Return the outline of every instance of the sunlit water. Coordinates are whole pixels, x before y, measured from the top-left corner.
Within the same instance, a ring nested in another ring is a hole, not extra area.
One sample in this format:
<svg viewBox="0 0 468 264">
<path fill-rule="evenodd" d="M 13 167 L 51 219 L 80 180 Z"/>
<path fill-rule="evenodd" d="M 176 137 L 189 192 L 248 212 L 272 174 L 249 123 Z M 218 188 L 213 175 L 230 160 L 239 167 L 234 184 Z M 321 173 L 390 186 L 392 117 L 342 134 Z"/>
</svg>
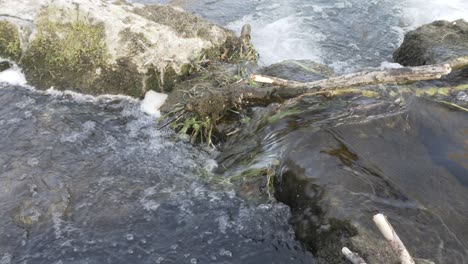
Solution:
<svg viewBox="0 0 468 264">
<path fill-rule="evenodd" d="M 41 92 L 25 86 L 25 81 L 16 69 L 0 74 L 0 90 L 0 263 L 311 263 L 314 259 L 295 238 L 302 236 L 292 231 L 303 214 L 294 210 L 291 221 L 290 208 L 281 203 L 263 204 L 249 204 L 231 190 L 214 188 L 201 179 L 214 165 L 212 154 L 191 146 L 168 130 L 156 130 L 157 121 L 139 111 L 139 102 L 125 97 L 94 97 L 53 91 Z M 321 186 L 337 197 L 333 204 L 349 214 L 355 214 L 362 225 L 371 227 L 367 217 L 381 208 L 393 216 L 405 236 L 415 227 L 424 235 L 424 225 L 438 226 L 428 234 L 428 245 L 440 247 L 440 260 L 450 253 L 460 264 L 467 259 L 466 231 L 462 228 L 467 219 L 463 211 L 467 205 L 462 201 L 451 203 L 451 199 L 459 200 L 466 195 L 466 168 L 458 166 L 463 135 L 452 130 L 450 145 L 444 135 L 427 133 L 420 137 L 415 131 L 436 130 L 444 125 L 463 127 L 467 117 L 458 113 L 453 122 L 444 119 L 451 111 L 418 101 L 414 104 L 425 111 L 389 108 L 376 112 L 360 112 L 358 105 L 371 105 L 375 102 L 339 102 L 327 111 L 328 105 L 316 104 L 304 115 L 292 116 L 278 123 L 261 127 L 256 136 L 249 139 L 260 151 L 251 163 L 262 166 L 274 159 L 282 159 L 281 170 L 294 181 L 299 167 L 318 184 L 306 182 L 295 190 L 278 191 L 278 198 L 292 206 L 289 194 L 319 196 L 324 191 Z M 310 59 L 327 64 L 340 73 L 364 67 L 378 66 L 385 61 L 391 61 L 391 53 L 401 42 L 404 32 L 418 25 L 437 19 L 468 18 L 468 5 L 463 1 L 389 1 L 300 1 L 296 0 L 220 1 L 180 1 L 189 9 L 213 21 L 238 31 L 244 23 L 252 23 L 253 41 L 261 56 L 261 63 L 269 64 L 288 59 Z M 441 184 L 434 176 L 427 185 L 419 186 L 428 179 L 411 177 L 429 174 L 430 169 L 417 170 L 410 164 L 392 166 L 422 153 L 426 155 L 417 160 L 419 165 L 431 162 L 432 171 L 439 168 L 445 182 Z M 334 151 L 339 160 L 321 158 L 322 149 L 340 149 L 344 145 L 349 152 Z M 234 171 L 242 170 L 240 163 L 222 157 L 218 160 Z M 350 175 L 358 175 L 362 185 L 342 185 Z M 396 145 L 387 157 L 378 151 L 389 146 Z M 424 197 L 436 187 L 442 186 L 433 199 Z M 397 124 L 402 132 L 387 132 L 388 125 Z M 439 123 L 424 126 L 434 114 L 438 115 Z M 417 149 L 409 150 L 405 143 L 421 141 Z M 422 256 L 430 254 L 412 245 L 412 250 Z M 363 131 L 364 136 L 378 138 L 374 141 L 356 136 Z M 317 157 L 315 164 L 300 157 Z M 364 148 L 367 142 L 375 142 L 375 148 Z M 402 211 L 411 219 L 397 218 Z M 368 167 L 377 168 L 378 173 L 369 173 Z M 368 120 L 362 128 L 356 120 Z M 361 160 L 346 160 L 354 154 Z M 350 126 L 330 128 L 344 123 Z M 311 226 L 321 226 L 318 221 Z M 385 116 L 387 121 L 378 121 Z"/>
</svg>

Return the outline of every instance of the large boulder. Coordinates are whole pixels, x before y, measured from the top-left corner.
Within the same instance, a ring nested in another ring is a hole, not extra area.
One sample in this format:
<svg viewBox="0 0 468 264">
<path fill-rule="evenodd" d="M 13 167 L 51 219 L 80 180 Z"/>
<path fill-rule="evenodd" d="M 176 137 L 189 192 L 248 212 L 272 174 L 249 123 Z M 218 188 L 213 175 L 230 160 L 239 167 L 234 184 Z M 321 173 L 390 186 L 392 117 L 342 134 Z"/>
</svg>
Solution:
<svg viewBox="0 0 468 264">
<path fill-rule="evenodd" d="M 0 0 L 0 56 L 16 61 L 22 66 L 29 82 L 39 88 L 47 89 L 52 86 L 57 89 L 68 89 L 90 94 L 126 94 L 140 98 L 148 89 L 163 92 L 169 92 L 176 81 L 198 67 L 199 62 L 208 58 L 214 60 L 220 59 L 237 39 L 233 32 L 207 22 L 196 16 L 174 7 L 159 5 L 145 5 L 120 1 L 92 0 L 41 0 L 37 1 L 19 0 Z"/>
<path fill-rule="evenodd" d="M 401 46 L 394 52 L 393 57 L 395 61 L 405 66 L 415 66 L 439 63 L 458 57 L 464 56 L 468 56 L 468 22 L 461 19 L 452 22 L 444 21 L 436 21 L 430 24 L 425 25 L 407 33 Z"/>
</svg>

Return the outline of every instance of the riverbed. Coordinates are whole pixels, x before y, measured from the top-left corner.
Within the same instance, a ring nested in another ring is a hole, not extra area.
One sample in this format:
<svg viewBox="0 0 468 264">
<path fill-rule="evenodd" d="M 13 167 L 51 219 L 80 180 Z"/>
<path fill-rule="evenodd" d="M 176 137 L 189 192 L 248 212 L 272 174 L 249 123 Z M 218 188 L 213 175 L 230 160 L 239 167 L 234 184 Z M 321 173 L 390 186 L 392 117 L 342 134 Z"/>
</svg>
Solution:
<svg viewBox="0 0 468 264">
<path fill-rule="evenodd" d="M 232 137 L 223 148 L 197 147 L 167 128 L 157 130 L 158 120 L 141 112 L 139 100 L 121 96 L 93 96 L 53 90 L 39 91 L 21 80 L 20 69 L 12 69 L 0 85 L 0 263 L 316 263 L 326 263 L 327 257 L 336 260 L 337 249 L 349 243 L 374 243 L 385 248 L 385 242 L 373 228 L 372 215 L 378 212 L 387 213 L 414 256 L 442 263 L 466 263 L 468 259 L 468 213 L 467 114 L 431 101 L 410 96 L 401 105 L 384 99 L 344 98 L 336 101 L 312 100 L 301 105 L 299 111 L 277 119 L 264 119 L 266 109 L 254 109 L 251 122 L 244 132 Z M 337 2 L 292 0 L 224 1 L 193 0 L 175 3 L 214 22 L 238 31 L 246 22 L 252 25 L 252 40 L 260 55 L 260 65 L 268 65 L 291 59 L 308 59 L 328 65 L 338 73 L 350 72 L 360 68 L 389 66 L 391 56 L 408 30 L 437 19 L 468 19 L 468 4 L 460 0 L 443 1 L 393 0 L 371 1 L 346 0 Z M 233 185 L 213 184 L 209 177 L 228 177 L 249 169 L 277 164 L 274 199 L 252 199 Z M 359 229 L 349 228 L 343 219 L 350 219 Z M 360 240 L 352 241 L 356 231 L 364 232 Z M 139 1 L 164 4 L 168 1 Z M 328 234 L 335 226 L 340 232 Z M 329 245 L 342 240 L 343 245 Z"/>
</svg>

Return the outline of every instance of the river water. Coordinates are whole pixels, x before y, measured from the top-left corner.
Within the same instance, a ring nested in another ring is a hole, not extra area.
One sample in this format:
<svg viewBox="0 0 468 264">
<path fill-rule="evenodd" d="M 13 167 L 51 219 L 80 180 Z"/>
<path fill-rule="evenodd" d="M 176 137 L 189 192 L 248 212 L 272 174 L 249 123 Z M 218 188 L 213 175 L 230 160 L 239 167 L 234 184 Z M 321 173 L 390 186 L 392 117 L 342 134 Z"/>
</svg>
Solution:
<svg viewBox="0 0 468 264">
<path fill-rule="evenodd" d="M 406 98 L 406 104 L 396 105 L 392 101 L 351 98 L 334 101 L 312 101 L 301 106 L 301 112 L 276 120 L 262 118 L 265 110 L 257 109 L 250 125 L 245 132 L 233 137 L 219 156 L 211 150 L 195 148 L 168 129 L 156 130 L 157 121 L 140 112 L 138 100 L 120 96 L 93 97 L 70 92 L 38 91 L 26 85 L 16 69 L 0 75 L 0 263 L 315 263 L 327 263 L 328 236 L 321 236 L 317 230 L 329 230 L 333 223 L 330 219 L 350 219 L 363 230 L 372 229 L 371 216 L 377 211 L 389 215 L 414 254 L 440 263 L 468 263 L 468 207 L 467 114 L 423 99 Z M 468 18 L 468 4 L 463 1 L 393 1 L 307 1 L 293 0 L 221 1 L 195 0 L 191 1 L 172 1 L 215 22 L 238 31 L 245 22 L 252 25 L 254 43 L 261 55 L 261 63 L 267 65 L 287 59 L 309 59 L 329 65 L 337 72 L 345 72 L 364 67 L 377 67 L 391 60 L 391 53 L 400 44 L 404 32 L 418 25 L 437 19 Z M 230 185 L 214 185 L 205 179 L 217 165 L 226 177 L 249 168 L 263 166 L 280 161 L 276 177 L 276 202 L 251 200 Z M 369 232 L 369 241 L 380 244 L 381 238 Z M 349 238 L 345 236 L 339 240 L 346 244 Z M 163 3 L 169 1 L 139 1 Z"/>
</svg>

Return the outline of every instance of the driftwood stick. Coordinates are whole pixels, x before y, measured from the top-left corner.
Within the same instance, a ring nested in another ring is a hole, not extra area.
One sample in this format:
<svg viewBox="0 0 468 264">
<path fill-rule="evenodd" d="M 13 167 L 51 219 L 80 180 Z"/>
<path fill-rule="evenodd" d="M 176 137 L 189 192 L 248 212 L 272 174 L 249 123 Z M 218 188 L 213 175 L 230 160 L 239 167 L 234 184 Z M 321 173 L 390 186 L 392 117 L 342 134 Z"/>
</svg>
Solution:
<svg viewBox="0 0 468 264">
<path fill-rule="evenodd" d="M 416 264 L 412 258 L 406 248 L 393 228 L 386 218 L 383 214 L 378 214 L 373 217 L 374 224 L 376 224 L 380 231 L 388 242 L 392 249 L 398 257 L 402 264 Z"/>
<path fill-rule="evenodd" d="M 468 56 L 463 56 L 465 57 L 461 57 L 450 60 L 445 62 L 445 64 L 449 64 L 452 69 L 453 70 L 457 70 L 468 67 Z"/>
<path fill-rule="evenodd" d="M 353 252 L 346 247 L 343 247 L 342 250 L 343 255 L 352 263 L 355 264 L 366 264 L 366 263 L 358 254 Z"/>
<path fill-rule="evenodd" d="M 309 89 L 321 91 L 347 87 L 389 83 L 395 83 L 399 84 L 417 81 L 439 79 L 444 76 L 449 74 L 452 70 L 451 65 L 447 63 L 444 64 L 413 67 L 409 67 L 379 71 L 366 71 L 348 74 L 343 75 L 327 79 L 304 83 L 294 81 L 286 80 L 279 78 L 261 75 L 252 75 L 251 77 L 253 81 L 270 84 L 295 89 Z M 453 60 L 453 65 L 458 66 L 468 62 Z"/>
</svg>

